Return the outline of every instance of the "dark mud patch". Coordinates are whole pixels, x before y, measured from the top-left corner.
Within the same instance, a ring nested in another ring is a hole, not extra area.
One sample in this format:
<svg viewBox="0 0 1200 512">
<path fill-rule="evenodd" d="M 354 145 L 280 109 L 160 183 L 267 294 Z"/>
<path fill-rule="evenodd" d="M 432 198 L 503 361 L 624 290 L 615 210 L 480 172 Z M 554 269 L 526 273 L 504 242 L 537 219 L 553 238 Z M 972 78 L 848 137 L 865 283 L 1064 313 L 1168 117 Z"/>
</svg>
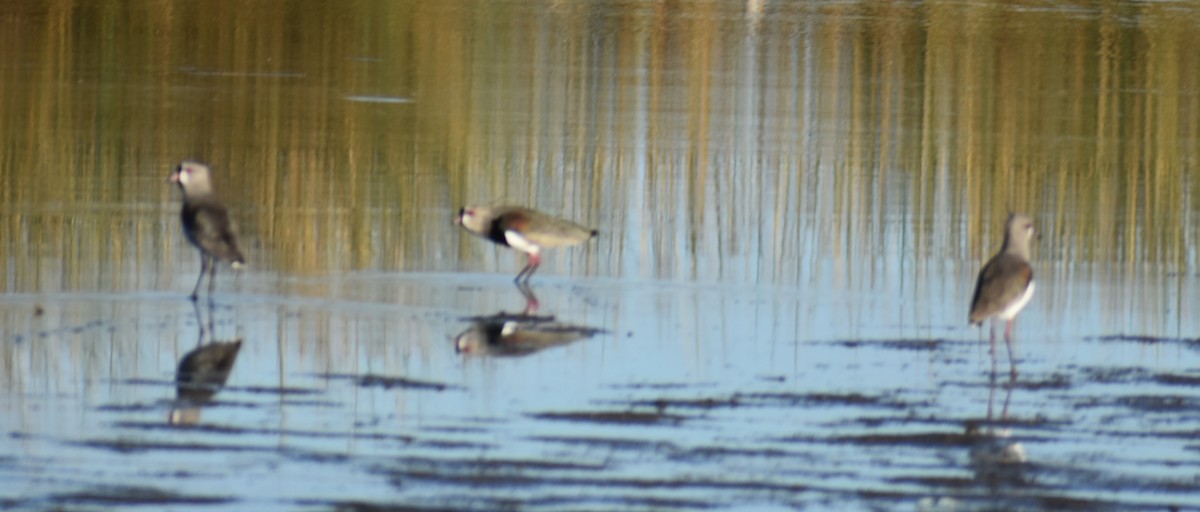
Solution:
<svg viewBox="0 0 1200 512">
<path fill-rule="evenodd" d="M 415 436 L 358 432 L 351 434 L 340 432 L 326 432 L 306 430 L 281 429 L 244 428 L 224 425 L 204 424 L 184 425 L 153 422 L 123 421 L 114 423 L 115 427 L 125 429 L 141 431 L 185 431 L 225 435 L 264 436 L 283 436 L 291 438 L 328 439 L 339 439 L 352 438 L 362 440 L 386 441 L 407 444 L 414 442 Z"/>
<path fill-rule="evenodd" d="M 891 350 L 914 351 L 936 351 L 941 349 L 945 345 L 956 343 L 956 341 L 947 339 L 897 339 L 893 340 L 838 340 L 826 343 L 827 345 L 853 349 L 868 348 Z"/>
<path fill-rule="evenodd" d="M 992 380 L 986 379 L 964 380 L 947 380 L 940 383 L 939 388 L 954 388 L 981 389 L 994 388 L 998 390 L 1024 390 L 1031 391 L 1064 390 L 1071 389 L 1074 385 L 1071 375 L 1057 372 L 1043 375 L 1020 375 L 1014 380 L 1010 380 L 1005 370 L 1003 380 L 994 376 Z"/>
<path fill-rule="evenodd" d="M 271 453 L 278 452 L 277 448 L 270 448 L 245 445 L 222 443 L 197 443 L 193 442 L 179 443 L 121 440 L 84 440 L 64 443 L 69 446 L 99 449 L 124 454 L 149 452 L 154 451 L 183 452 L 246 452 Z"/>
<path fill-rule="evenodd" d="M 569 445 L 577 445 L 592 448 L 603 448 L 611 450 L 619 450 L 634 451 L 645 453 L 668 451 L 673 451 L 677 449 L 675 445 L 669 442 L 627 438 L 618 438 L 587 436 L 582 437 L 568 436 L 534 436 L 529 439 L 545 442 Z"/>
<path fill-rule="evenodd" d="M 1089 341 L 1109 343 L 1135 343 L 1145 345 L 1168 344 L 1180 344 L 1189 348 L 1200 350 L 1200 338 L 1182 338 L 1150 336 L 1146 335 L 1118 334 L 1116 335 L 1111 335 L 1092 337 L 1085 337 L 1084 340 Z"/>
<path fill-rule="evenodd" d="M 378 465 L 371 471 L 382 474 L 390 474 L 394 471 L 412 469 L 422 472 L 437 470 L 450 474 L 519 474 L 523 472 L 543 473 L 560 472 L 577 472 L 590 473 L 607 469 L 608 465 L 604 463 L 591 463 L 518 458 L 479 458 L 472 456 L 468 458 L 462 459 L 419 457 L 402 457 L 394 459 L 395 464 Z"/>
<path fill-rule="evenodd" d="M 1105 384 L 1116 384 L 1151 383 L 1171 386 L 1194 387 L 1200 387 L 1200 374 L 1159 373 L 1140 367 L 1086 367 L 1080 369 L 1080 373 L 1090 382 Z"/>
<path fill-rule="evenodd" d="M 1163 394 L 1138 394 L 1112 397 L 1091 397 L 1079 400 L 1074 405 L 1074 409 L 1109 408 L 1124 408 L 1129 409 L 1139 414 L 1154 413 L 1172 415 L 1177 415 L 1183 412 L 1200 412 L 1200 397 L 1194 396 Z"/>
<path fill-rule="evenodd" d="M 101 412 L 132 413 L 151 412 L 163 410 L 163 403 L 140 403 L 138 404 L 106 404 L 95 407 L 95 410 Z"/>
<path fill-rule="evenodd" d="M 394 377 L 370 374 L 362 375 L 325 373 L 316 376 L 328 380 L 348 380 L 360 387 L 380 387 L 384 389 L 401 389 L 412 390 L 443 391 L 451 390 L 456 391 L 466 389 L 455 385 L 430 381 L 426 381 L 402 377 Z"/>
<path fill-rule="evenodd" d="M 254 394 L 261 394 L 283 396 L 298 396 L 317 395 L 325 393 L 324 390 L 312 388 L 288 387 L 260 386 L 227 386 L 223 388 L 228 392 L 242 392 Z"/>
<path fill-rule="evenodd" d="M 805 435 L 784 437 L 780 441 L 789 442 L 820 443 L 833 443 L 875 446 L 883 445 L 894 446 L 939 447 L 969 447 L 975 443 L 975 437 L 968 435 L 963 432 L 916 432 L 914 433 L 895 434 L 889 433 L 853 435 L 842 435 L 823 437 Z"/>
<path fill-rule="evenodd" d="M 159 412 L 167 408 L 178 406 L 182 404 L 191 403 L 186 401 L 164 399 L 156 402 L 148 403 L 122 404 L 104 404 L 95 407 L 95 411 L 115 413 L 149 413 Z M 204 408 L 228 408 L 257 409 L 263 405 L 249 402 L 217 400 L 202 403 Z M 338 403 L 326 403 L 320 405 L 342 405 Z"/>
<path fill-rule="evenodd" d="M 1177 413 L 1183 410 L 1189 410 L 1193 411 L 1200 410 L 1200 397 L 1192 396 L 1158 394 L 1160 395 L 1134 395 L 1118 397 L 1114 400 L 1115 404 L 1141 412 Z"/>
<path fill-rule="evenodd" d="M 1177 386 L 1196 387 L 1200 387 L 1200 375 L 1185 375 L 1165 373 L 1166 374 L 1158 374 L 1154 375 L 1153 380 L 1159 384 Z"/>
<path fill-rule="evenodd" d="M 602 448 L 607 450 L 631 452 L 641 456 L 652 453 L 660 455 L 671 461 L 689 464 L 733 459 L 750 460 L 774 460 L 792 462 L 799 460 L 807 460 L 817 463 L 823 462 L 822 458 L 811 453 L 779 447 L 740 448 L 721 446 L 703 446 L 686 448 L 668 441 L 588 436 L 538 436 L 531 439 L 544 442 L 583 447 L 591 449 Z M 822 472 L 822 477 L 850 477 L 854 475 L 847 473 Z"/>
<path fill-rule="evenodd" d="M 572 412 L 549 412 L 528 414 L 527 416 L 536 419 L 544 420 L 623 425 L 659 425 L 663 424 L 678 425 L 690 418 L 680 415 L 669 414 L 659 411 L 649 411 L 645 412 L 631 411 L 574 411 Z"/>
<path fill-rule="evenodd" d="M 677 449 L 667 454 L 668 459 L 677 462 L 688 464 L 711 462 L 735 459 L 744 460 L 766 461 L 771 460 L 783 463 L 794 463 L 798 461 L 808 461 L 818 464 L 825 462 L 821 457 L 808 453 L 780 448 L 764 448 L 747 449 L 716 446 L 706 446 L 686 449 Z M 823 470 L 818 472 L 822 478 L 845 477 L 854 476 L 845 472 L 827 471 Z"/>
<path fill-rule="evenodd" d="M 315 388 L 293 387 L 259 386 L 224 386 L 220 387 L 226 392 L 238 392 L 252 394 L 262 394 L 276 396 L 318 395 L 325 393 L 325 390 Z M 132 379 L 122 379 L 110 381 L 114 383 L 137 386 L 166 387 L 173 389 L 177 388 L 177 383 L 174 379 L 166 380 L 136 378 Z"/>
<path fill-rule="evenodd" d="M 1150 344 L 1186 341 L 1186 339 L 1150 336 L 1146 335 L 1120 334 L 1108 335 L 1092 337 L 1085 337 L 1084 341 L 1115 342 L 1130 342 L 1144 344 Z"/>
<path fill-rule="evenodd" d="M 503 488 L 520 489 L 532 486 L 559 486 L 565 490 L 572 488 L 583 489 L 618 488 L 627 491 L 653 489 L 728 491 L 762 491 L 796 493 L 813 489 L 803 484 L 733 477 L 727 478 L 713 478 L 709 477 L 676 479 L 621 477 L 605 477 L 596 473 L 609 469 L 606 464 L 590 465 L 562 463 L 534 460 L 473 460 L 459 461 L 429 461 L 435 465 L 427 466 L 408 460 L 400 461 L 400 467 L 376 469 L 379 473 L 387 476 L 394 485 L 402 486 L 406 480 L 417 480 L 465 485 L 475 488 Z M 593 499 L 581 498 L 589 502 Z"/>
<path fill-rule="evenodd" d="M 1007 389 L 1008 388 L 1032 391 L 1061 390 L 1071 389 L 1073 385 L 1071 376 L 1063 373 L 1054 373 L 1044 376 L 1035 376 L 1027 378 L 1019 378 L 1014 382 L 1008 382 L 1001 384 L 1001 388 Z"/>
<path fill-rule="evenodd" d="M 187 495 L 145 486 L 114 486 L 112 487 L 98 487 L 80 491 L 51 495 L 46 499 L 52 503 L 76 505 L 83 504 L 92 504 L 112 506 L 119 505 L 217 505 L 233 503 L 235 499 L 227 497 Z"/>
<path fill-rule="evenodd" d="M 827 423 L 823 426 L 833 431 L 848 428 L 864 428 L 877 429 L 903 427 L 907 429 L 918 427 L 929 429 L 961 429 L 968 433 L 987 427 L 1013 427 L 1053 429 L 1069 426 L 1071 422 L 1063 420 L 1054 420 L 1042 415 L 1024 418 L 1011 415 L 1004 419 L 992 419 L 981 417 L 953 418 L 949 417 L 905 415 L 896 416 L 861 417 Z"/>
<path fill-rule="evenodd" d="M 748 392 L 721 397 L 683 398 L 662 398 L 621 402 L 616 403 L 637 407 L 650 407 L 662 412 L 670 408 L 690 410 L 708 410 L 726 408 L 831 407 L 864 407 L 894 409 L 907 409 L 923 405 L 905 402 L 890 396 L 874 396 L 855 393 L 782 393 Z"/>
<path fill-rule="evenodd" d="M 254 436 L 283 437 L 301 439 L 353 439 L 359 441 L 376 441 L 423 447 L 465 449 L 485 449 L 495 447 L 489 443 L 421 438 L 416 436 L 366 432 L 328 432 L 307 430 L 246 428 L 201 423 L 190 425 L 173 424 L 153 422 L 124 421 L 113 424 L 118 428 L 140 431 L 181 431 L 233 436 Z M 141 447 L 135 445 L 127 447 L 107 446 L 120 451 L 133 451 L 168 448 L 175 445 L 158 445 L 148 444 Z"/>
<path fill-rule="evenodd" d="M 1179 509 L 1146 507 L 1130 508 L 1126 505 L 1089 499 L 1059 496 L 1043 493 L 1030 492 L 1019 483 L 1001 484 L 987 478 L 978 479 L 949 480 L 927 479 L 896 479 L 895 484 L 913 484 L 944 488 L 953 492 L 969 492 L 973 494 L 955 494 L 951 497 L 944 496 L 936 500 L 930 498 L 926 500 L 927 506 L 920 510 L 971 510 L 994 511 L 1028 510 L 1097 512 L 1102 511 L 1155 510 L 1167 512 Z M 1022 496 L 1013 496 L 1019 492 Z"/>
<path fill-rule="evenodd" d="M 331 510 L 335 512 L 442 512 L 453 510 L 443 505 L 433 505 L 426 507 L 409 504 L 397 504 L 375 503 L 360 501 L 346 501 L 328 502 L 312 500 L 300 500 L 292 503 L 305 508 L 316 508 L 322 510 Z M 513 509 L 514 504 L 496 505 L 495 510 Z"/>
<path fill-rule="evenodd" d="M 708 501 L 644 497 L 611 498 L 597 497 L 583 499 L 576 497 L 549 497 L 517 499 L 479 497 L 473 498 L 443 499 L 441 503 L 426 506 L 407 504 L 399 505 L 356 501 L 350 502 L 331 502 L 301 501 L 296 504 L 307 506 L 329 507 L 336 512 L 440 512 L 460 510 L 519 510 L 528 508 L 541 509 L 557 509 L 579 507 L 586 505 L 597 506 L 607 509 L 613 507 L 631 507 L 647 510 L 667 510 L 712 509 L 718 506 Z"/>
<path fill-rule="evenodd" d="M 1145 382 L 1149 380 L 1151 373 L 1143 368 L 1133 367 L 1088 367 L 1080 368 L 1079 372 L 1087 382 L 1102 384 L 1127 384 L 1137 382 Z"/>
<path fill-rule="evenodd" d="M 489 429 L 483 427 L 473 426 L 449 425 L 440 425 L 436 426 L 428 426 L 420 428 L 422 432 L 429 432 L 443 434 L 485 434 L 491 432 Z"/>
</svg>

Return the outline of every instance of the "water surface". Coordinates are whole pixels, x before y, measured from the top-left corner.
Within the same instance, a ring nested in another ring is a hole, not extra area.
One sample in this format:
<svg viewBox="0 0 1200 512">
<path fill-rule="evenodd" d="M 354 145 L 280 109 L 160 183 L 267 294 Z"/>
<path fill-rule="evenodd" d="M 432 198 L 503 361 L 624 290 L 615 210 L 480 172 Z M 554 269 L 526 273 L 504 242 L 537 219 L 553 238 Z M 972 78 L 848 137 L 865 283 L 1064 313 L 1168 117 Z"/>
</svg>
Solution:
<svg viewBox="0 0 1200 512">
<path fill-rule="evenodd" d="M 1198 507 L 1200 376 L 1196 243 L 1200 9 L 1187 2 L 962 3 L 858 2 L 218 2 L 44 0 L 0 6 L 0 432 L 0 505 L 16 510 L 203 509 L 307 510 L 468 509 L 1160 510 Z M 542 319 L 505 324 L 527 301 L 511 281 L 522 260 L 450 225 L 464 203 L 522 203 L 599 228 L 601 236 L 581 247 L 550 251 L 532 284 Z M 1015 378 L 1002 342 L 993 360 L 985 332 L 964 325 L 976 272 L 999 245 L 1008 211 L 1032 214 L 1042 237 L 1034 243 L 1037 295 L 1016 322 Z M 238 275 L 222 268 L 215 298 L 187 301 L 200 261 L 179 231 L 179 194 L 165 181 L 173 165 L 190 157 L 210 163 L 251 265 Z M 181 394 L 175 383 L 179 361 L 210 342 L 241 339 L 231 372 L 206 381 L 210 395 Z"/>
</svg>

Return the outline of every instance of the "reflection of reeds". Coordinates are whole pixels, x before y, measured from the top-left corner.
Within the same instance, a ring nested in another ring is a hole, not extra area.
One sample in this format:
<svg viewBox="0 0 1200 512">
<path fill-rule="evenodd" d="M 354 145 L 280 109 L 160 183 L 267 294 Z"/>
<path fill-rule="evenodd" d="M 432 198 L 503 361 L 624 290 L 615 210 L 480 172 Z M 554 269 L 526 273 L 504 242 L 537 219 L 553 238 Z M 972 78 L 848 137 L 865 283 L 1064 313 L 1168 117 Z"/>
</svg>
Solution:
<svg viewBox="0 0 1200 512">
<path fill-rule="evenodd" d="M 459 204 L 503 198 L 600 225 L 602 244 L 548 262 L 587 274 L 800 284 L 828 265 L 846 281 L 875 281 L 898 258 L 920 273 L 941 262 L 979 262 L 993 251 L 1008 209 L 1031 212 L 1047 237 L 1037 249 L 1042 260 L 1119 265 L 1125 273 L 1142 264 L 1187 267 L 1197 183 L 1187 178 L 1197 153 L 1200 56 L 1186 48 L 1191 19 L 1156 4 L 1116 4 L 1087 19 L 1076 12 L 1025 11 L 998 4 L 912 6 L 885 4 L 788 5 L 749 24 L 737 8 L 715 4 L 662 4 L 651 10 L 596 10 L 588 5 L 389 3 L 317 7 L 285 3 L 255 10 L 227 1 L 121 9 L 128 23 L 110 24 L 118 2 L 47 1 L 47 14 L 0 26 L 0 59 L 12 63 L 0 78 L 2 247 L 20 272 L 0 274 L 7 290 L 146 288 L 158 286 L 195 262 L 177 230 L 175 191 L 162 182 L 172 163 L 189 156 L 211 162 L 244 234 L 252 268 L 294 274 L 328 274 L 353 269 L 413 270 L 508 269 L 512 261 L 470 242 L 449 226 L 449 213 Z M 376 103 L 344 99 L 372 95 L 412 100 Z"/>
</svg>

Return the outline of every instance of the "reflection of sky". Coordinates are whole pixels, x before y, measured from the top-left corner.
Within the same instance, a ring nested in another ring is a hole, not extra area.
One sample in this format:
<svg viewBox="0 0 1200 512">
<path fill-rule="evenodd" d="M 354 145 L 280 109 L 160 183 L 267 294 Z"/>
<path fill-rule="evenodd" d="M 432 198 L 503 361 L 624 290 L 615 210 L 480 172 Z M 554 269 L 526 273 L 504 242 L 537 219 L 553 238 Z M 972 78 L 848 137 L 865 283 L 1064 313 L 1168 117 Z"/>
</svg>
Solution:
<svg viewBox="0 0 1200 512">
<path fill-rule="evenodd" d="M 614 490 L 584 484 L 587 479 L 685 478 L 700 481 L 755 481 L 814 486 L 827 492 L 867 488 L 902 490 L 889 479 L 958 473 L 952 461 L 965 459 L 965 450 L 949 447 L 835 444 L 837 436 L 960 431 L 963 419 L 983 417 L 987 395 L 987 343 L 960 321 L 973 270 L 921 281 L 887 277 L 861 281 L 817 271 L 807 289 L 643 281 L 576 280 L 544 275 L 534 283 L 545 310 L 565 320 L 608 329 L 612 333 L 517 359 L 459 358 L 451 338 L 466 325 L 460 317 L 521 308 L 522 299 L 505 275 L 360 275 L 292 283 L 317 295 L 279 300 L 273 284 L 250 274 L 239 280 L 240 293 L 223 294 L 216 312 L 218 337 L 244 336 L 247 341 L 228 384 L 201 420 L 239 433 L 165 428 L 175 364 L 195 343 L 192 309 L 181 293 L 172 295 L 9 296 L 3 304 L 6 332 L 8 365 L 1 401 L 4 432 L 20 433 L 6 451 L 21 460 L 4 480 L 34 494 L 72 487 L 74 481 L 125 486 L 147 474 L 181 475 L 158 485 L 199 494 L 218 492 L 274 502 L 280 499 L 423 499 L 457 489 L 453 480 L 389 488 L 380 471 L 455 473 L 452 462 L 490 460 L 567 461 L 592 468 L 534 470 L 533 478 L 562 478 L 543 489 L 603 496 Z M 1183 479 L 1180 469 L 1162 463 L 1181 460 L 1182 440 L 1152 433 L 1187 428 L 1176 415 L 1144 411 L 1137 415 L 1113 400 L 1140 395 L 1178 395 L 1200 401 L 1186 389 L 1143 379 L 1086 382 L 1087 371 L 1187 374 L 1197 354 L 1179 341 L 1144 344 L 1084 338 L 1105 333 L 1105 285 L 1091 281 L 1043 283 L 1041 290 L 1080 289 L 1096 292 L 1059 300 L 1052 291 L 1036 298 L 1019 321 L 1017 350 L 1023 382 L 1066 380 L 1073 385 L 1015 389 L 1011 412 L 1016 418 L 1045 418 L 1054 426 L 1017 428 L 1034 463 L 1065 464 L 1084 456 L 1104 460 L 1101 475 Z M 681 416 L 682 423 L 632 426 L 546 420 L 531 414 L 599 411 L 654 412 L 656 400 L 668 400 L 664 413 Z M 323 374 L 400 376 L 452 386 L 443 392 L 362 387 Z M 120 452 L 85 445 L 95 441 L 157 444 L 155 449 Z M 1062 303 L 1093 318 L 1053 321 L 1047 302 Z M 1142 314 L 1124 332 L 1152 333 L 1164 322 Z M 73 472 L 31 484 L 26 476 L 66 466 Z M 679 498 L 722 494 L 701 488 L 662 491 Z M 1137 434 L 1138 450 L 1113 452 L 1111 446 Z M 41 319 L 28 318 L 34 301 L 46 309 Z M 863 405 L 822 398 L 858 397 Z M 268 390 L 281 387 L 296 390 L 282 397 Z"/>
</svg>

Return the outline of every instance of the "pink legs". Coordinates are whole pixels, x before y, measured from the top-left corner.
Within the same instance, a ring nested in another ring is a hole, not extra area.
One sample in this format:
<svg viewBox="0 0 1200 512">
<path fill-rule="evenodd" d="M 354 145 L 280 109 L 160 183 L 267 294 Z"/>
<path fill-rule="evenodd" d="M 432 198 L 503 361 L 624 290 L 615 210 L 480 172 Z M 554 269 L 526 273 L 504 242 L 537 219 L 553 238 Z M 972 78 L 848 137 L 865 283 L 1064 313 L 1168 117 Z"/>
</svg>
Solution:
<svg viewBox="0 0 1200 512">
<path fill-rule="evenodd" d="M 528 264 L 519 272 L 514 281 L 515 283 L 527 282 L 540 265 L 540 254 L 534 253 L 530 253 L 528 256 Z"/>
</svg>

